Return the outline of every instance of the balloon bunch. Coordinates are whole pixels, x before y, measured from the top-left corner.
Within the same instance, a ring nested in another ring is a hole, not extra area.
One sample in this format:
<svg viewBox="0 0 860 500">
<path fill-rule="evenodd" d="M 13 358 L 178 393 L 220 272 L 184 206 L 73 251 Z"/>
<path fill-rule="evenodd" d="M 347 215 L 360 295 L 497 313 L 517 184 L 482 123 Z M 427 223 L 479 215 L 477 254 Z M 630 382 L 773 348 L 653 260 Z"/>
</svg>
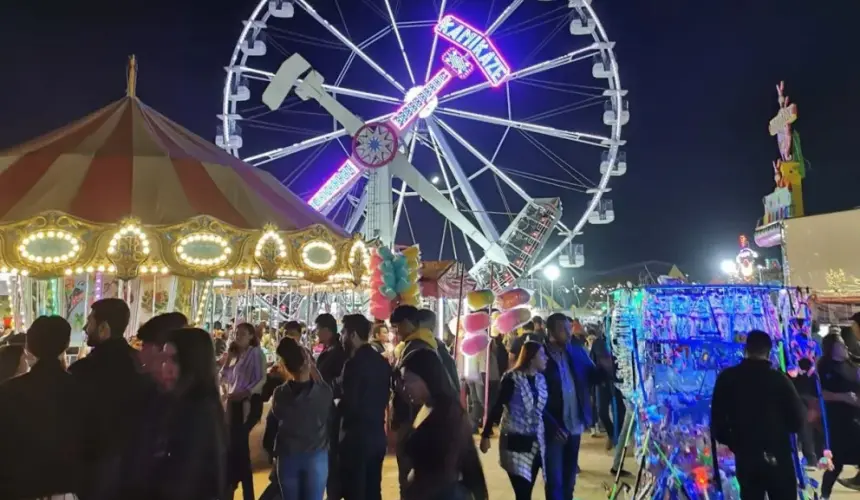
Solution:
<svg viewBox="0 0 860 500">
<path fill-rule="evenodd" d="M 388 319 L 396 305 L 407 305 L 418 306 L 420 299 L 420 251 L 417 245 L 404 249 L 402 253 L 394 252 L 385 246 L 371 251 L 370 264 L 371 277 L 370 282 L 370 314 L 377 319 Z"/>
<path fill-rule="evenodd" d="M 471 292 L 466 296 L 466 304 L 472 312 L 465 317 L 463 325 L 466 335 L 461 345 L 461 353 L 467 356 L 474 356 L 486 349 L 490 341 L 490 337 L 509 333 L 530 321 L 531 313 L 529 307 L 522 307 L 530 302 L 531 296 L 529 292 L 520 288 L 515 288 L 502 292 L 496 297 L 491 290 L 479 290 Z M 494 305 L 500 311 L 491 313 L 487 312 Z"/>
</svg>

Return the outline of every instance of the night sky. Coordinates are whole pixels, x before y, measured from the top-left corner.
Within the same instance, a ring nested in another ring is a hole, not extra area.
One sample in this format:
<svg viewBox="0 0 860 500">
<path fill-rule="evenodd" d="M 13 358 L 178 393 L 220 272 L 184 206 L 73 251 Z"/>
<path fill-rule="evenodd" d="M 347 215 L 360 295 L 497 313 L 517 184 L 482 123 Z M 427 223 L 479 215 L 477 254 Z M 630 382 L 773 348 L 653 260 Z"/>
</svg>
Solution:
<svg viewBox="0 0 860 500">
<path fill-rule="evenodd" d="M 768 136 L 767 123 L 777 110 L 776 83 L 785 79 L 787 93 L 800 110 L 797 125 L 809 165 L 804 191 L 808 214 L 845 209 L 860 205 L 856 187 L 860 164 L 855 143 L 860 135 L 860 71 L 856 20 L 860 17 L 860 3 L 855 1 L 803 2 L 796 0 L 728 0 L 714 3 L 689 0 L 595 0 L 593 4 L 616 47 L 623 87 L 629 90 L 631 121 L 624 129 L 629 171 L 611 184 L 617 220 L 609 226 L 588 226 L 585 233 L 586 269 L 596 271 L 644 260 L 670 261 L 704 278 L 715 271 L 720 259 L 735 255 L 739 233 L 751 234 L 762 211 L 761 198 L 774 189 L 771 163 L 778 155 L 775 138 Z M 124 67 L 128 54 L 137 54 L 140 70 L 138 94 L 146 103 L 209 140 L 215 136 L 226 65 L 242 24 L 257 1 L 244 0 L 112 2 L 88 0 L 69 2 L 50 1 L 4 2 L 0 10 L 0 41 L 5 49 L 0 76 L 0 149 L 10 146 L 74 120 L 122 96 L 125 88 Z M 534 34 L 500 40 L 497 45 L 515 62 L 535 43 Z M 452 0 L 462 14 L 480 26 L 492 0 Z M 541 185 L 525 185 L 534 196 L 560 196 L 571 212 L 584 204 L 584 197 Z M 400 12 L 412 20 L 432 18 L 432 0 L 407 0 Z M 368 16 L 377 30 L 382 22 L 358 0 L 340 0 L 349 20 Z M 406 73 L 396 51 L 378 55 L 398 78 Z M 518 95 L 518 107 L 540 107 L 541 93 L 533 89 Z M 586 113 L 588 128 L 569 122 L 566 128 L 607 133 Z M 562 3 L 527 0 L 531 12 L 556 8 Z M 513 150 L 506 160 L 524 164 L 534 153 Z M 431 224 L 431 214 L 415 209 L 413 225 Z M 394 95 L 394 89 L 376 81 L 364 89 Z M 574 164 L 578 153 L 561 145 L 557 151 Z M 577 167 L 597 178 L 597 163 L 592 161 Z M 348 27 L 361 34 L 365 23 L 349 21 Z M 270 166 L 277 176 L 290 165 Z M 495 0 L 496 12 L 508 2 Z M 300 51 L 314 56 L 313 48 L 303 47 Z M 460 107 L 481 112 L 481 105 Z M 423 74 L 425 56 L 416 71 Z M 334 148 L 326 153 L 334 163 Z M 587 77 L 590 64 L 581 67 Z M 594 83 L 583 77 L 577 83 Z"/>
</svg>

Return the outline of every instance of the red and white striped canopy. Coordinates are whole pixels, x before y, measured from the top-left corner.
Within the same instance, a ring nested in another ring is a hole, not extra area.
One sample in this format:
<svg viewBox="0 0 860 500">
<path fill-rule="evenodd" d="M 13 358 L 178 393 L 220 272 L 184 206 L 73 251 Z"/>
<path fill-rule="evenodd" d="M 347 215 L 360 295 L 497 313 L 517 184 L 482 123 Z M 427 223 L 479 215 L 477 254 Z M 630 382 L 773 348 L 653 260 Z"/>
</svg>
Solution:
<svg viewBox="0 0 860 500">
<path fill-rule="evenodd" d="M 262 229 L 266 223 L 272 223 L 282 230 L 295 230 L 321 223 L 340 235 L 344 232 L 280 184 L 271 174 L 248 165 L 160 114 L 134 97 L 126 97 L 66 127 L 20 146 L 0 153 L 0 224 L 25 220 L 44 212 L 55 210 L 95 223 L 112 224 L 132 215 L 146 225 L 164 225 L 181 223 L 200 215 L 208 215 L 241 229 Z"/>
</svg>

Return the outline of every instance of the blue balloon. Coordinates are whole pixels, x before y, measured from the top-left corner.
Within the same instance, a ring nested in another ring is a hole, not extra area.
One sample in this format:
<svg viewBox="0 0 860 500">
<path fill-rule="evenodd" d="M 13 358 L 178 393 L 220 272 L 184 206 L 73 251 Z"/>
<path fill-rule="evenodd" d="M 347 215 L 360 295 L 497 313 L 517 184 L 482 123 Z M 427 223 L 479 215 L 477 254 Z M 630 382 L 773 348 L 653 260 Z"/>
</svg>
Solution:
<svg viewBox="0 0 860 500">
<path fill-rule="evenodd" d="M 410 286 L 411 285 L 408 279 L 400 277 L 397 281 L 395 289 L 398 294 L 405 292 Z"/>
<path fill-rule="evenodd" d="M 383 285 L 378 288 L 378 291 L 386 298 L 390 300 L 390 299 L 394 299 L 397 295 L 397 294 L 390 286 L 386 285 Z"/>
<path fill-rule="evenodd" d="M 385 285 L 391 288 L 395 288 L 398 281 L 398 276 L 393 272 L 382 272 L 382 280 Z"/>
<path fill-rule="evenodd" d="M 378 252 L 383 261 L 391 261 L 394 257 L 394 255 L 392 251 L 387 247 L 382 247 L 378 249 Z"/>
</svg>

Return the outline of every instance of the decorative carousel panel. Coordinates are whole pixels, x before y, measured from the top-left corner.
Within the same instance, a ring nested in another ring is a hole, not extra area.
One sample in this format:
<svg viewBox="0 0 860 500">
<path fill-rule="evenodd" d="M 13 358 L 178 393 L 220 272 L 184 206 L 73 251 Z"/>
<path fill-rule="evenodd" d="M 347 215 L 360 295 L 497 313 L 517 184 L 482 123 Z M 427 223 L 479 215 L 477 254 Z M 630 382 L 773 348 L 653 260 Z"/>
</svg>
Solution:
<svg viewBox="0 0 860 500">
<path fill-rule="evenodd" d="M 216 277 L 220 271 L 234 267 L 242 259 L 242 251 L 250 233 L 238 230 L 209 217 L 201 216 L 185 223 L 162 230 L 161 234 L 167 245 L 163 256 L 167 262 L 168 266 L 178 274 L 199 279 Z"/>
<path fill-rule="evenodd" d="M 111 237 L 107 250 L 107 257 L 116 269 L 116 275 L 121 279 L 133 279 L 141 273 L 141 265 L 148 259 L 151 252 L 149 237 L 137 219 L 127 219 L 122 225 Z"/>
<path fill-rule="evenodd" d="M 272 225 L 267 225 L 263 233 L 257 241 L 254 251 L 254 260 L 261 272 L 261 277 L 267 281 L 271 281 L 283 274 L 278 272 L 283 268 L 288 261 L 288 248 L 282 237 L 278 232 L 276 227 Z"/>
<path fill-rule="evenodd" d="M 59 212 L 47 212 L 27 220 L 0 228 L 3 239 L 3 254 L 5 263 L 14 268 L 20 268 L 22 272 L 40 278 L 56 277 L 64 274 L 64 270 L 88 263 L 93 259 L 100 235 L 100 227 L 78 220 Z"/>
<path fill-rule="evenodd" d="M 349 275 L 354 285 L 358 286 L 365 278 L 369 279 L 370 259 L 370 253 L 365 243 L 364 243 L 357 234 L 349 245 L 348 258 L 347 262 Z"/>
</svg>

